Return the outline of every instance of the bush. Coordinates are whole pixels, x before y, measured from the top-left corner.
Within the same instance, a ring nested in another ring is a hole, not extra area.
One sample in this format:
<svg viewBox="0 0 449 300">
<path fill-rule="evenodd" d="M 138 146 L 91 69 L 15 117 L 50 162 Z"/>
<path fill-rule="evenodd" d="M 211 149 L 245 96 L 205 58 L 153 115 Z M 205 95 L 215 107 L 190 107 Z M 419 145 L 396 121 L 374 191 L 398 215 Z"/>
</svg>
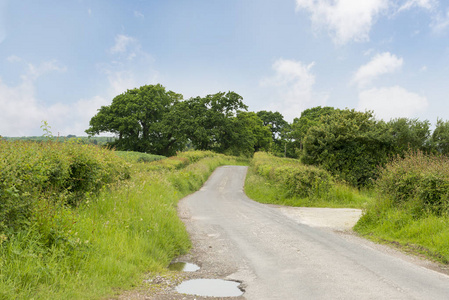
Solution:
<svg viewBox="0 0 449 300">
<path fill-rule="evenodd" d="M 429 155 L 419 152 L 408 152 L 403 159 L 398 157 L 381 169 L 379 178 L 376 182 L 376 187 L 383 196 L 391 198 L 393 205 L 411 209 L 417 213 L 434 213 L 438 215 L 448 212 L 449 204 L 449 158 L 445 156 L 433 155 Z"/>
<path fill-rule="evenodd" d="M 257 173 L 262 176 L 285 187 L 289 195 L 295 195 L 301 197 L 306 197 L 317 198 L 324 195 L 332 187 L 333 179 L 331 175 L 326 171 L 316 167 L 304 165 L 297 160 L 277 158 L 266 153 L 259 152 L 255 154 L 253 162 Z"/>
<path fill-rule="evenodd" d="M 42 205 L 46 206 L 61 202 L 64 205 L 68 204 L 73 206 L 78 205 L 85 193 L 96 193 L 106 185 L 129 177 L 129 170 L 127 164 L 115 155 L 113 151 L 90 145 L 83 145 L 71 143 L 45 142 L 41 143 L 17 141 L 11 142 L 0 140 L 0 232 L 13 232 L 29 223 L 33 211 L 43 211 L 37 206 Z"/>
</svg>

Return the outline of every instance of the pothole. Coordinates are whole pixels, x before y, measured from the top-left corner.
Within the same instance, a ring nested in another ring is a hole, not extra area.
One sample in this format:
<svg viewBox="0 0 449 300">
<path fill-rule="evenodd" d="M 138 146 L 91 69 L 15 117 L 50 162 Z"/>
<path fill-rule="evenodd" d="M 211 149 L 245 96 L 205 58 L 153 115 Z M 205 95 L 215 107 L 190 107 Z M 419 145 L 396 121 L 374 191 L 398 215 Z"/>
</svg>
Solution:
<svg viewBox="0 0 449 300">
<path fill-rule="evenodd" d="M 230 281 L 219 279 L 191 279 L 183 282 L 175 288 L 178 293 L 193 295 L 208 297 L 237 297 L 243 295 L 244 292 L 239 288 L 240 283 L 235 281 Z"/>
<path fill-rule="evenodd" d="M 199 270 L 201 268 L 197 265 L 192 263 L 182 262 L 174 262 L 176 263 L 171 263 L 168 267 L 169 270 L 174 271 L 175 271 L 194 272 Z"/>
</svg>

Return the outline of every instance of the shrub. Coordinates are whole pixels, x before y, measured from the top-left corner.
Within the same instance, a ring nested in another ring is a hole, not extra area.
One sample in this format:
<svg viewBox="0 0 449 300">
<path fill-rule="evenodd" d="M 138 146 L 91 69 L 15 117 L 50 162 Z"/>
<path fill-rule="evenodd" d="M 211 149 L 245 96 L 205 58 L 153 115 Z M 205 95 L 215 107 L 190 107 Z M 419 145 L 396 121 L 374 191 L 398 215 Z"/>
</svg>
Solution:
<svg viewBox="0 0 449 300">
<path fill-rule="evenodd" d="M 11 142 L 0 140 L 0 232 L 13 232 L 28 224 L 34 210 L 41 211 L 36 205 L 48 205 L 63 201 L 62 204 L 77 205 L 85 193 L 96 193 L 106 185 L 129 177 L 129 170 L 126 163 L 109 150 L 95 146 L 72 143 L 45 142 L 41 143 L 17 141 Z"/>
<path fill-rule="evenodd" d="M 333 181 L 332 176 L 326 171 L 317 167 L 304 165 L 297 160 L 277 158 L 266 153 L 259 152 L 255 154 L 253 162 L 257 173 L 262 176 L 285 187 L 289 195 L 296 195 L 300 197 L 307 197 L 316 198 L 324 195 L 332 187 Z"/>
<path fill-rule="evenodd" d="M 434 213 L 440 215 L 448 211 L 449 205 L 449 158 L 445 156 L 435 155 L 429 155 L 419 152 L 408 152 L 403 159 L 398 157 L 381 169 L 379 178 L 376 182 L 376 187 L 381 194 L 392 199 L 393 205 L 398 205 L 411 208 L 417 212 L 421 211 Z"/>
</svg>

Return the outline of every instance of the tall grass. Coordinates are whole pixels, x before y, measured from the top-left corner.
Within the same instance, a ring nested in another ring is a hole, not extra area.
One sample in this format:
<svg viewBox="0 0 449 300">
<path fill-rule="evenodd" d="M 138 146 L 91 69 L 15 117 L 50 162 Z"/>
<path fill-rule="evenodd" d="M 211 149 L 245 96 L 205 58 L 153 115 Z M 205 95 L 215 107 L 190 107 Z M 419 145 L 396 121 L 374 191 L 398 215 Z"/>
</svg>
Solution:
<svg viewBox="0 0 449 300">
<path fill-rule="evenodd" d="M 267 203 L 294 206 L 337 207 L 361 208 L 372 200 L 368 192 L 362 192 L 346 184 L 337 182 L 329 173 L 324 170 L 315 167 L 303 165 L 299 160 L 280 158 L 261 152 L 255 154 L 251 164 L 245 184 L 245 191 L 249 197 L 262 203 Z"/>
<path fill-rule="evenodd" d="M 187 252 L 190 247 L 190 241 L 183 225 L 177 216 L 176 205 L 178 200 L 201 186 L 213 169 L 222 164 L 238 163 L 232 158 L 211 153 L 193 152 L 184 155 L 179 153 L 179 159 L 165 159 L 167 168 L 159 167 L 164 164 L 160 161 L 149 163 L 133 163 L 129 169 L 131 178 L 101 188 L 97 193 L 87 192 L 77 206 L 71 206 L 61 201 L 55 202 L 42 197 L 38 198 L 36 206 L 42 210 L 37 215 L 42 216 L 51 212 L 52 217 L 41 220 L 29 219 L 25 225 L 12 233 L 0 234 L 0 299 L 100 299 L 140 284 L 147 274 L 162 271 L 175 256 Z M 170 164 L 172 160 L 190 162 L 181 167 L 173 169 Z M 158 164 L 157 170 L 153 170 L 152 164 Z"/>
<path fill-rule="evenodd" d="M 377 200 L 369 205 L 363 216 L 355 227 L 356 231 L 373 239 L 388 242 L 393 242 L 415 252 L 419 252 L 442 262 L 449 263 L 449 157 L 425 154 L 421 152 L 410 152 L 403 158 L 396 158 L 381 170 L 379 179 L 374 184 L 378 195 Z"/>
</svg>

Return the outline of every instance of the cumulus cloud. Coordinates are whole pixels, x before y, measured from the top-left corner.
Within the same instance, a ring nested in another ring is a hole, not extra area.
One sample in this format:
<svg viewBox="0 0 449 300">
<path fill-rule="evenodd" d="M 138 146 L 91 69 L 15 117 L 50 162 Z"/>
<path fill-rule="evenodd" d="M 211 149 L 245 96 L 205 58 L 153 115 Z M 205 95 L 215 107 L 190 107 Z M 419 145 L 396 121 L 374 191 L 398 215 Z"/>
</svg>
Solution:
<svg viewBox="0 0 449 300">
<path fill-rule="evenodd" d="M 281 112 L 287 120 L 291 120 L 299 115 L 299 113 L 308 107 L 312 104 L 316 105 L 320 105 L 324 104 L 327 97 L 326 95 L 319 95 L 312 90 L 315 83 L 315 75 L 312 74 L 311 70 L 315 63 L 305 64 L 300 61 L 282 59 L 282 58 L 274 62 L 272 66 L 275 73 L 272 77 L 263 79 L 260 83 L 261 86 L 269 88 L 270 87 L 276 90 L 276 96 L 281 100 L 272 105 L 271 110 L 275 110 Z"/>
<path fill-rule="evenodd" d="M 396 56 L 388 52 L 383 52 L 385 53 L 378 54 L 373 57 L 370 62 L 360 67 L 356 72 L 352 79 L 352 83 L 359 85 L 359 87 L 363 87 L 370 83 L 379 76 L 385 74 L 392 73 L 398 70 L 402 67 L 403 63 L 403 59 Z"/>
<path fill-rule="evenodd" d="M 87 100 L 82 99 L 74 103 L 56 103 L 51 105 L 47 105 L 36 97 L 36 80 L 40 77 L 51 72 L 62 72 L 66 71 L 66 67 L 61 65 L 56 60 L 44 62 L 38 65 L 24 62 L 24 60 L 16 56 L 9 56 L 8 61 L 13 63 L 18 62 L 26 63 L 26 72 L 22 75 L 20 84 L 13 86 L 9 86 L 0 80 L 0 116 L 0 135 L 7 136 L 19 136 L 42 135 L 40 128 L 42 120 L 47 121 L 54 131 L 53 134 L 57 136 L 58 132 L 64 135 L 70 134 L 83 135 L 84 131 L 87 127 L 90 119 L 101 105 L 107 105 L 107 101 L 103 98 L 97 96 Z"/>
<path fill-rule="evenodd" d="M 388 0 L 365 0 L 361 1 L 357 0 L 296 0 L 297 10 L 304 9 L 309 11 L 311 15 L 311 20 L 314 26 L 327 28 L 336 44 L 344 44 L 352 40 L 357 41 L 365 41 L 369 40 L 369 32 L 376 19 L 380 14 L 388 9 L 389 5 Z"/>
<path fill-rule="evenodd" d="M 359 97 L 358 110 L 373 110 L 377 118 L 386 120 L 387 121 L 393 118 L 405 117 L 408 118 L 414 117 L 428 107 L 428 100 L 424 97 L 408 91 L 400 86 L 392 86 L 394 87 L 377 88 L 361 91 Z"/>
</svg>

